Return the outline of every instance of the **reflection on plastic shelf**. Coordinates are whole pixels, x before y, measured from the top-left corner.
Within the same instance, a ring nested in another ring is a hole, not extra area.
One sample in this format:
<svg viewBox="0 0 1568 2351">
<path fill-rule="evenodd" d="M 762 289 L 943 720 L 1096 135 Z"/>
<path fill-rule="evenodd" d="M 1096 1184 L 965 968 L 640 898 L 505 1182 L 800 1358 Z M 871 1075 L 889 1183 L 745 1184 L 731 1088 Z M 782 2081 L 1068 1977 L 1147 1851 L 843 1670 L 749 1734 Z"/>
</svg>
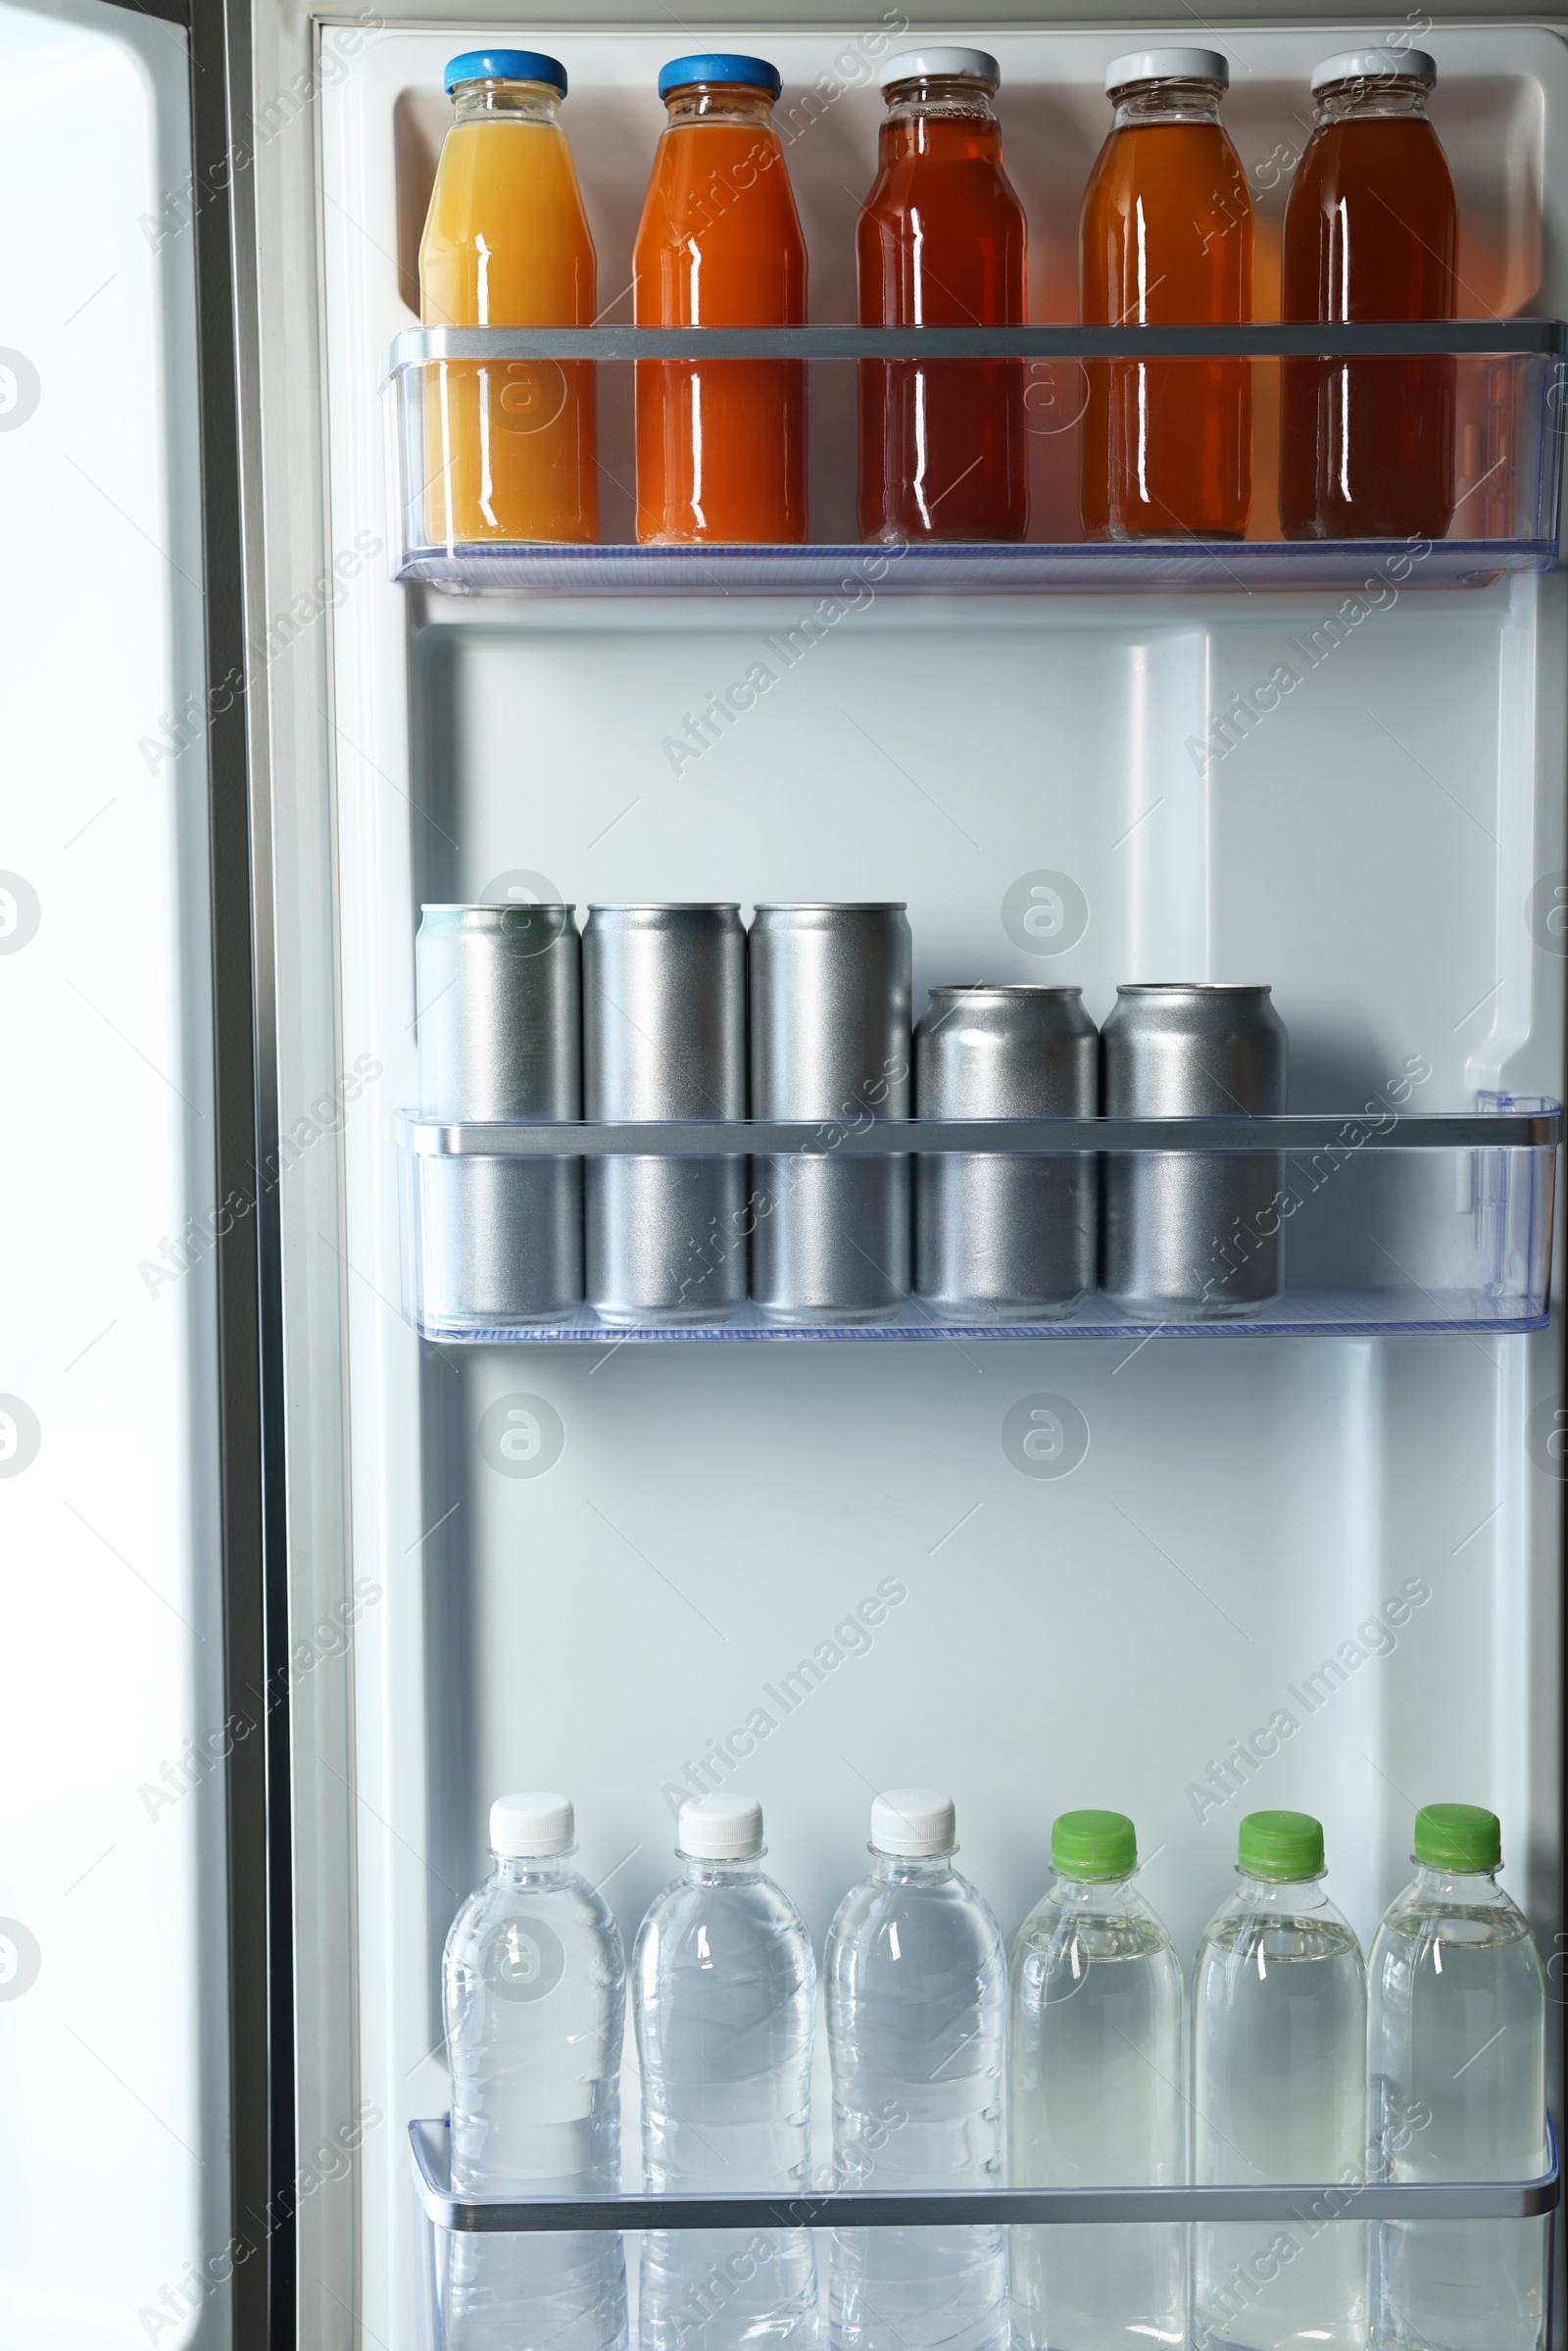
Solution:
<svg viewBox="0 0 1568 2351">
<path fill-rule="evenodd" d="M 1274 413 L 1282 367 L 1302 367 L 1330 330 L 1273 325 L 1229 329 L 1030 327 L 976 329 L 419 329 L 400 336 L 389 357 L 387 413 L 396 577 L 460 594 L 734 594 L 799 591 L 864 602 L 889 593 L 1339 587 L 1381 604 L 1409 587 L 1481 583 L 1502 572 L 1548 570 L 1556 561 L 1563 368 L 1554 321 L 1514 320 L 1416 329 L 1343 327 L 1331 331 L 1358 351 L 1406 350 L 1410 333 L 1444 337 L 1444 365 L 1453 370 L 1453 514 L 1443 537 L 1285 538 L 1271 497 L 1257 496 L 1246 536 L 1119 537 L 1086 530 L 1080 491 L 1081 446 L 1092 384 L 1107 370 L 1140 373 L 1157 359 L 1163 382 L 1213 364 L 1196 351 L 1234 351 L 1251 376 L 1256 414 Z M 689 351 L 707 369 L 746 364 L 740 346 L 800 359 L 810 424 L 808 521 L 799 544 L 638 544 L 633 507 L 633 377 Z M 1027 526 L 1006 539 L 906 538 L 891 526 L 872 544 L 860 539 L 856 468 L 858 370 L 894 365 L 995 371 L 1004 356 L 1015 372 L 1027 465 Z M 518 542 L 499 527 L 482 538 L 456 538 L 442 487 L 445 422 L 458 392 L 496 403 L 496 429 L 559 411 L 568 376 L 597 411 L 603 483 L 597 541 Z"/>
<path fill-rule="evenodd" d="M 408 2125 L 414 2187 L 420 2213 L 422 2274 L 419 2316 L 424 2351 L 463 2351 L 466 2337 L 454 2322 L 454 2276 L 471 2263 L 471 2247 L 499 2235 L 516 2243 L 560 2230 L 624 2232 L 634 2255 L 642 2229 L 704 2229 L 709 2248 L 744 2251 L 756 2229 L 895 2228 L 906 2230 L 973 2222 L 1050 2227 L 1088 2223 L 1157 2228 L 1229 2220 L 1254 2223 L 1260 2229 L 1307 2229 L 1315 2239 L 1327 2226 L 1349 2230 L 1413 2220 L 1505 2232 L 1516 2255 L 1522 2227 L 1548 2257 L 1561 2191 L 1556 2137 L 1548 2118 L 1548 2162 L 1540 2178 L 1522 2180 L 1224 2186 L 809 2192 L 801 2196 L 709 2195 L 506 2198 L 457 2195 L 450 2188 L 450 2130 L 445 2120 L 414 2120 Z M 623 2342 L 648 2344 L 635 2316 Z"/>
<path fill-rule="evenodd" d="M 825 1298 L 793 1315 L 758 1303 L 705 1303 L 740 1286 L 713 1278 L 751 1260 L 754 1231 L 778 1203 L 756 1180 L 765 1164 L 774 1189 L 834 1151 L 820 1130 L 731 1120 L 680 1126 L 443 1126 L 405 1112 L 398 1121 L 402 1186 L 404 1314 L 423 1338 L 444 1342 L 535 1344 L 1045 1339 L 1532 1331 L 1546 1321 L 1558 1105 L 1544 1099 L 1484 1095 L 1476 1112 L 1372 1120 L 1315 1116 L 1231 1120 L 897 1121 L 895 1134 L 846 1130 L 839 1141 L 847 1155 L 886 1157 L 913 1191 L 916 1163 L 1017 1153 L 1098 1167 L 1098 1181 L 1062 1192 L 1097 1214 L 1101 1280 L 1114 1262 L 1157 1269 L 1142 1292 L 1092 1290 L 1054 1314 L 926 1299 L 911 1283 L 895 1307 L 878 1315 Z M 543 1312 L 530 1261 L 535 1195 L 548 1170 L 633 1152 L 679 1155 L 700 1135 L 707 1151 L 753 1152 L 746 1205 L 733 1230 L 693 1232 L 679 1269 L 687 1310 L 647 1323 L 602 1319 L 588 1304 L 556 1297 Z M 1107 1252 L 1107 1233 L 1128 1215 L 1154 1223 L 1133 1249 Z M 1131 1167 L 1142 1171 L 1136 1185 L 1112 1180 Z M 1219 1203 L 1207 1223 L 1194 1203 Z"/>
</svg>

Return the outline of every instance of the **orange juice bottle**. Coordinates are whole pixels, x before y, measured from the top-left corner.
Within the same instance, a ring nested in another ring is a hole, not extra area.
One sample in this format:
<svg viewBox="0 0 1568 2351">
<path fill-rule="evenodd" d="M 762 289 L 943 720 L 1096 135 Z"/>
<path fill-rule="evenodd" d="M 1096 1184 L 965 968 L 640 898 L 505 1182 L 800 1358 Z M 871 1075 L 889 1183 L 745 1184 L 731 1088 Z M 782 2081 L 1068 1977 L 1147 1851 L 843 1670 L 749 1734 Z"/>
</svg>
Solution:
<svg viewBox="0 0 1568 2351">
<path fill-rule="evenodd" d="M 1114 123 L 1090 176 L 1080 220 L 1081 313 L 1084 323 L 1173 325 L 1247 321 L 1251 317 L 1253 220 L 1245 171 L 1219 118 L 1219 102 L 1230 76 L 1224 56 L 1205 50 L 1171 47 L 1115 59 L 1105 74 Z M 1175 360 L 1089 362 L 1089 396 L 1081 444 L 1081 511 L 1087 535 L 1239 537 L 1246 532 L 1251 494 L 1251 377 L 1247 360 Z"/>
<path fill-rule="evenodd" d="M 662 68 L 658 86 L 667 110 L 634 248 L 634 318 L 638 325 L 779 326 L 803 324 L 806 317 L 807 255 L 772 108 L 782 86 L 775 68 L 757 58 L 723 53 L 679 58 Z M 644 543 L 801 543 L 807 536 L 806 386 L 803 361 L 638 362 L 635 394 L 637 538 Z"/>
<path fill-rule="evenodd" d="M 457 112 L 442 148 L 419 252 L 421 321 L 427 326 L 587 326 L 595 315 L 595 252 L 559 111 L 567 86 L 564 69 L 553 58 L 529 51 L 499 50 L 463 54 L 447 66 L 445 80 Z M 599 532 L 593 363 L 442 361 L 428 364 L 424 388 L 425 535 L 431 546 L 507 541 L 594 542 Z"/>
</svg>

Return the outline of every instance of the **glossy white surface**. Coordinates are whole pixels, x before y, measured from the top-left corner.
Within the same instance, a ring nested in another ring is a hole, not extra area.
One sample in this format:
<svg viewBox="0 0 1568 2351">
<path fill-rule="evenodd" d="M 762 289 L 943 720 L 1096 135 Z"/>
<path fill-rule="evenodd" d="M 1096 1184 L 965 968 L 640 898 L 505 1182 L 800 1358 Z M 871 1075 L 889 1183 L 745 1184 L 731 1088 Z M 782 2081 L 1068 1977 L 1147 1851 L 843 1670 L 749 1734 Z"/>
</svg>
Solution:
<svg viewBox="0 0 1568 2351">
<path fill-rule="evenodd" d="M 17 1971 L 18 1935 L 0 1922 L 0 2339 L 61 2351 L 129 2351 L 226 2342 L 227 2155 L 220 1663 L 216 1449 L 211 1058 L 200 529 L 192 238 L 160 234 L 162 198 L 188 174 L 188 53 L 174 25 L 90 0 L 0 9 L 0 194 L 6 297 L 3 336 L 35 369 L 36 407 L 0 400 L 0 492 L 9 557 L 0 575 L 0 863 L 21 873 L 32 897 L 0 899 L 0 1058 L 8 1136 L 0 1161 L 0 1389 L 28 1407 L 38 1445 L 30 1463 L 0 1442 L 0 1915 L 23 1923 L 37 1969 Z"/>
</svg>

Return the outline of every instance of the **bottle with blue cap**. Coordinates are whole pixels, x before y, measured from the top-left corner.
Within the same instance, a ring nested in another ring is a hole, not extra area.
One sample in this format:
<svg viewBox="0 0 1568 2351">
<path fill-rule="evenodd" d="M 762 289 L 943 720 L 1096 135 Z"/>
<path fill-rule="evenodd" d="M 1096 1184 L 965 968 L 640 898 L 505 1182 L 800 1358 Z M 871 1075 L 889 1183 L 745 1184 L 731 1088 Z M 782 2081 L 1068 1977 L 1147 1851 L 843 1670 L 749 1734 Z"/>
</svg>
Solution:
<svg viewBox="0 0 1568 2351">
<path fill-rule="evenodd" d="M 1196 2185 L 1328 2184 L 1353 2201 L 1354 2186 L 1369 2176 L 1366 2072 L 1367 1975 L 1356 1935 L 1324 1892 L 1325 1851 L 1322 1825 L 1306 1813 L 1279 1810 L 1251 1813 L 1239 1824 L 1237 1889 L 1210 1920 L 1200 1941 L 1193 1977 L 1193 2179 Z M 1193 2341 L 1197 2351 L 1232 2346 L 1366 2351 L 1369 2322 L 1366 2225 L 1354 2219 L 1326 2219 L 1286 2231 L 1247 2221 L 1195 2228 Z"/>
<path fill-rule="evenodd" d="M 1116 1811 L 1085 1810 L 1060 1814 L 1051 1832 L 1053 1883 L 1018 1931 L 1009 1965 L 1008 2185 L 1019 2187 L 1169 2186 L 1185 2180 L 1186 2119 L 1183 1970 L 1170 1936 L 1135 1883 L 1139 1855 L 1134 1822 Z M 1013 2228 L 1009 2245 L 1013 2351 L 1076 2351 L 1121 2344 L 1129 2351 L 1185 2340 L 1186 2249 L 1181 2229 L 1143 2223 Z"/>
<path fill-rule="evenodd" d="M 1311 76 L 1315 123 L 1292 178 L 1282 236 L 1281 318 L 1310 322 L 1444 320 L 1457 315 L 1458 204 L 1452 174 L 1427 109 L 1439 71 L 1431 55 L 1421 49 L 1382 47 L 1339 52 L 1318 64 Z M 1442 352 L 1408 357 L 1370 355 L 1287 361 L 1283 367 L 1279 501 L 1285 536 L 1299 539 L 1443 538 L 1455 508 L 1457 363 Z"/>
<path fill-rule="evenodd" d="M 608 2194 L 619 2188 L 619 2080 L 624 2019 L 625 1963 L 618 1926 L 600 1893 L 573 1868 L 574 1815 L 570 1798 L 552 1792 L 525 1792 L 497 1799 L 489 1815 L 494 1871 L 459 1909 L 446 1939 L 442 1978 L 451 2096 L 451 2183 L 459 2195 Z M 626 2351 L 627 2316 L 622 2239 L 612 2231 L 451 2235 L 448 2351 L 514 2351 L 522 2344 L 549 2344 L 552 2351 Z"/>
<path fill-rule="evenodd" d="M 833 2096 L 834 2179 L 840 2187 L 911 2190 L 1000 2186 L 1006 1961 L 997 1923 L 984 1899 L 955 1868 L 956 1819 L 952 1798 L 928 1788 L 900 1788 L 876 1796 L 871 1811 L 871 1873 L 843 1899 L 829 1932 L 823 1971 Z M 831 2239 L 830 2351 L 1008 2351 L 1004 2234 L 999 2227 L 840 2229 Z"/>
<path fill-rule="evenodd" d="M 1545 1982 L 1539 1949 L 1527 1919 L 1496 1881 L 1502 1858 L 1499 1822 L 1493 1812 L 1467 1803 L 1439 1803 L 1416 1812 L 1413 1839 L 1414 1880 L 1393 1902 L 1378 1930 L 1371 1951 L 1370 2065 L 1380 2177 L 1395 2181 L 1521 2180 L 1546 2171 Z M 1486 2351 L 1537 2351 L 1547 2310 L 1546 2221 L 1388 2222 L 1379 2228 L 1380 2343 L 1389 2351 L 1424 2351 L 1430 2345 L 1483 2345 Z"/>
<path fill-rule="evenodd" d="M 544 53 L 497 47 L 462 54 L 447 65 L 446 86 L 456 111 L 438 164 L 419 253 L 421 321 L 427 328 L 591 326 L 596 307 L 596 253 L 559 112 L 568 84 L 563 65 Z M 427 363 L 424 372 L 424 510 L 417 536 L 429 547 L 523 542 L 585 543 L 598 539 L 595 367 L 591 362 L 442 360 Z"/>
<path fill-rule="evenodd" d="M 857 223 L 858 317 L 861 326 L 1018 326 L 1027 317 L 1027 237 L 1024 210 L 1005 172 L 995 97 L 1002 78 L 997 59 L 983 50 L 932 45 L 892 55 L 880 69 L 887 113 L 878 135 L 878 173 Z M 1016 541 L 1027 533 L 1029 507 L 1026 373 L 1022 362 L 992 359 L 859 362 L 859 525 L 861 538 L 895 544 L 914 540 Z"/>
<path fill-rule="evenodd" d="M 687 1800 L 680 1808 L 676 1840 L 681 1873 L 653 1902 L 639 1930 L 632 1964 L 633 2009 L 643 2094 L 643 2183 L 650 2193 L 748 2190 L 786 2198 L 809 2186 L 809 2101 L 816 1970 L 805 1923 L 794 1903 L 764 1872 L 761 1806 L 731 1791 Z M 643 2351 L 815 2351 L 818 2292 L 811 2235 L 804 2229 L 649 2231 L 643 2242 L 638 2326 Z"/>
<path fill-rule="evenodd" d="M 634 318 L 640 327 L 787 327 L 806 323 L 807 253 L 782 144 L 771 116 L 782 86 L 773 65 L 737 53 L 701 53 L 672 60 L 658 76 L 666 116 L 634 246 Z M 637 538 L 649 544 L 799 544 L 808 536 L 806 365 L 791 358 L 638 362 L 635 390 Z"/>
</svg>

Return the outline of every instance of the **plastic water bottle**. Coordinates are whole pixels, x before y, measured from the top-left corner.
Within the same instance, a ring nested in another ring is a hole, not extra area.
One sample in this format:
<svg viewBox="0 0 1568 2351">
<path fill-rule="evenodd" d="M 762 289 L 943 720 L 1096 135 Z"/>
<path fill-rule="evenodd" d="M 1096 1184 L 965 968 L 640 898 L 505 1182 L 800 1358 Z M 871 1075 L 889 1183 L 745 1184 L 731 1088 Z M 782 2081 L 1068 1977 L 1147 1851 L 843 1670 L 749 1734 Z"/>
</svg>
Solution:
<svg viewBox="0 0 1568 2351">
<path fill-rule="evenodd" d="M 1058 1816 L 1052 1833 L 1053 1885 L 1017 1932 L 1010 1962 L 1008 2111 L 1009 2185 L 1025 2187 L 1182 2184 L 1187 2173 L 1183 1970 L 1169 1935 L 1133 1884 L 1138 1855 L 1134 1823 L 1115 1811 L 1079 1811 Z M 1009 2234 L 1013 2351 L 1142 2351 L 1186 2343 L 1186 2255 L 1178 2226 L 1096 2224 L 1014 2228 Z"/>
<path fill-rule="evenodd" d="M 1199 2184 L 1328 2183 L 1329 2192 L 1289 2223 L 1247 2222 L 1197 2227 L 1193 2341 L 1198 2351 L 1224 2345 L 1262 2351 L 1365 2351 L 1369 2327 L 1365 2223 L 1331 2217 L 1352 2207 L 1368 2172 L 1366 2101 L 1366 1974 L 1356 1935 L 1323 1892 L 1324 1848 L 1321 1825 L 1302 1813 L 1262 1811 L 1240 1824 L 1239 1888 L 1203 1930 L 1194 1970 L 1194 2180 Z"/>
<path fill-rule="evenodd" d="M 638 1933 L 633 1959 L 634 2017 L 643 2087 L 644 2184 L 649 2191 L 736 2190 L 782 2195 L 804 2192 L 809 2184 L 809 2090 L 816 1971 L 802 1914 L 762 1870 L 762 1814 L 758 1802 L 718 1793 L 682 1804 L 678 1826 L 679 1877 L 653 1902 Z M 645 2237 L 640 2278 L 639 2340 L 643 2351 L 811 2351 L 817 2340 L 816 2273 L 811 2237 L 805 2229 L 652 2232 Z"/>
<path fill-rule="evenodd" d="M 954 1869 L 955 1812 L 951 1798 L 931 1790 L 903 1788 L 876 1797 L 871 1816 L 872 1874 L 844 1899 L 830 1930 L 825 1964 L 827 2020 L 834 2101 L 834 2171 L 839 2187 L 907 2190 L 998 2186 L 1002 2162 L 1002 2081 L 1006 1993 L 1005 1958 L 996 1921 L 976 1890 Z M 835 2231 L 830 2264 L 830 2338 L 834 2351 L 1006 2351 L 1008 2319 L 1004 2235 L 998 2227 L 892 2228 Z"/>
<path fill-rule="evenodd" d="M 491 1809 L 489 1835 L 496 1868 L 459 1910 L 446 1940 L 443 1974 L 444 2009 L 452 2083 L 451 2182 L 459 2194 L 615 2193 L 619 2169 L 619 2083 L 626 1972 L 618 1928 L 603 1899 L 569 1865 L 574 1846 L 573 1807 L 564 1795 L 526 1792 L 502 1798 Z M 627 2337 L 624 2263 L 617 2232 L 453 2235 L 449 2286 L 450 2351 L 619 2351 Z"/>
<path fill-rule="evenodd" d="M 1372 1946 L 1370 2042 L 1374 2119 L 1382 2176 L 1394 2181 L 1524 2180 L 1545 2170 L 1544 1978 L 1537 1945 L 1525 1917 L 1494 1881 L 1502 1856 L 1496 1816 L 1474 1806 L 1442 1804 L 1417 1812 L 1413 1843 L 1418 1875 L 1387 1912 Z M 1532 2351 L 1542 2340 L 1546 2309 L 1545 2220 L 1386 2223 L 1379 2230 L 1379 2343 L 1396 2351 Z"/>
</svg>

